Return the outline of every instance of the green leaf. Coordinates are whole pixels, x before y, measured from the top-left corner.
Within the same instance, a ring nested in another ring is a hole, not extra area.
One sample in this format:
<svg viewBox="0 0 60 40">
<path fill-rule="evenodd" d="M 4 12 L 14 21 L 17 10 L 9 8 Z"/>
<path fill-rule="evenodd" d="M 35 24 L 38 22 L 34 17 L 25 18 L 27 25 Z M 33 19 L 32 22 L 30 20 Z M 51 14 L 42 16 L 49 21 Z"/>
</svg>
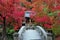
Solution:
<svg viewBox="0 0 60 40">
<path fill-rule="evenodd" d="M 48 11 L 48 8 L 44 8 L 43 11 L 46 12 Z"/>
<path fill-rule="evenodd" d="M 8 32 L 8 34 L 11 34 L 15 32 L 13 29 L 9 29 Z"/>
<path fill-rule="evenodd" d="M 53 27 L 52 30 L 55 34 L 56 35 L 60 34 L 60 26 L 56 26 L 58 27 Z"/>
<path fill-rule="evenodd" d="M 50 13 L 47 15 L 52 16 L 53 16 L 53 13 Z"/>
<path fill-rule="evenodd" d="M 6 32 L 8 33 L 9 32 L 9 28 L 6 28 Z"/>
</svg>

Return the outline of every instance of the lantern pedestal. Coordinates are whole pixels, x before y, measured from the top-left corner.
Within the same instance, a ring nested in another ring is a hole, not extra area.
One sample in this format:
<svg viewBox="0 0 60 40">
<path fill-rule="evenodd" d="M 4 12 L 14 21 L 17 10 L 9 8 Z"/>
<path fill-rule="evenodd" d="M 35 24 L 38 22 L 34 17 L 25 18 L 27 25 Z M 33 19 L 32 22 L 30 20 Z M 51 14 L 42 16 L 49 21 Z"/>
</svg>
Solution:
<svg viewBox="0 0 60 40">
<path fill-rule="evenodd" d="M 48 35 L 47 33 L 48 36 L 48 40 L 55 40 L 55 37 L 53 32 L 51 31 L 53 30 L 47 30 Z"/>
</svg>

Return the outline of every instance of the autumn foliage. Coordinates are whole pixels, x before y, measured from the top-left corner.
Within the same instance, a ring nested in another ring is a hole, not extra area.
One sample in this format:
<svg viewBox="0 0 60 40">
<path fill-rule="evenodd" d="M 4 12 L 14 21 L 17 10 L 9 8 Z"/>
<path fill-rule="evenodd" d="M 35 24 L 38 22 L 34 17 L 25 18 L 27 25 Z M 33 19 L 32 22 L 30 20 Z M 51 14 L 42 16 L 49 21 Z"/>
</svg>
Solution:
<svg viewBox="0 0 60 40">
<path fill-rule="evenodd" d="M 17 30 L 22 24 L 22 20 L 24 20 L 24 13 L 26 10 L 30 10 L 34 12 L 34 14 L 33 12 L 30 16 L 31 19 L 35 21 L 35 23 L 36 23 L 44 27 L 45 28 L 50 29 L 54 27 L 55 27 L 56 24 L 56 26 L 60 25 L 60 0 L 29 0 L 31 1 L 27 0 L 1 0 L 0 3 L 0 14 L 4 17 L 5 16 L 6 17 L 6 21 L 7 25 L 10 24 L 14 26 L 14 30 L 15 28 Z M 1 16 L 0 17 L 0 24 L 1 24 L 3 20 Z M 60 26 L 59 26 L 59 27 L 60 27 Z"/>
<path fill-rule="evenodd" d="M 25 8 L 23 7 L 21 7 L 19 3 L 20 3 L 20 0 L 0 0 L 0 22 L 1 20 L 0 24 L 4 21 L 3 18 L 4 17 L 6 17 L 6 26 L 9 24 L 14 26 L 15 31 L 16 29 L 17 31 L 18 27 L 19 29 L 22 24 L 22 21 L 24 18 L 23 19 L 24 15 Z"/>
<path fill-rule="evenodd" d="M 24 6 L 28 9 L 26 10 L 30 9 L 32 9 L 30 10 L 35 12 L 35 14 L 31 14 L 30 17 L 30 18 L 35 21 L 36 24 L 38 24 L 46 29 L 49 29 L 47 30 L 52 29 L 53 32 L 57 35 L 59 35 L 60 34 L 59 30 L 60 32 L 60 0 L 33 0 L 29 1 L 23 0 L 24 1 L 20 0 L 20 3 L 21 1 L 23 5 L 24 3 Z"/>
</svg>

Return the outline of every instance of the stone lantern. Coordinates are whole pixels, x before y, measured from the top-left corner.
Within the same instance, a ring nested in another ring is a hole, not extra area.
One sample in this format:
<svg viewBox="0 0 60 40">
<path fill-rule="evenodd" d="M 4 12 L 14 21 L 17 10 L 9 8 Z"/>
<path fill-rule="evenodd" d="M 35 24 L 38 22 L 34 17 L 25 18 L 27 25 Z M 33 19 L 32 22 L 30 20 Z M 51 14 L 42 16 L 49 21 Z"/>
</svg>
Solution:
<svg viewBox="0 0 60 40">
<path fill-rule="evenodd" d="M 21 27 L 18 33 L 18 40 L 47 40 L 47 34 L 45 30 L 40 26 L 36 25 L 38 26 L 34 26 L 34 24 L 30 24 L 29 22 L 30 18 L 30 13 L 31 15 L 32 11 L 26 11 L 25 14 L 26 21 L 28 21 L 28 23 L 25 23 L 25 25 Z"/>
</svg>

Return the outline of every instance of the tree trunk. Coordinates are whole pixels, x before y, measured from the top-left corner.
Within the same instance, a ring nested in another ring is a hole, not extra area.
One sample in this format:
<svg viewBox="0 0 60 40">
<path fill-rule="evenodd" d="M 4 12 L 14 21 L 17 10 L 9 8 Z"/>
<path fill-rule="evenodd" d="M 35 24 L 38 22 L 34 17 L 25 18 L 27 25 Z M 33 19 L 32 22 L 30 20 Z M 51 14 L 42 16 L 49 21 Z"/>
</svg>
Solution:
<svg viewBox="0 0 60 40">
<path fill-rule="evenodd" d="M 3 17 L 3 29 L 2 36 L 2 40 L 7 40 L 6 31 L 6 17 Z"/>
</svg>

